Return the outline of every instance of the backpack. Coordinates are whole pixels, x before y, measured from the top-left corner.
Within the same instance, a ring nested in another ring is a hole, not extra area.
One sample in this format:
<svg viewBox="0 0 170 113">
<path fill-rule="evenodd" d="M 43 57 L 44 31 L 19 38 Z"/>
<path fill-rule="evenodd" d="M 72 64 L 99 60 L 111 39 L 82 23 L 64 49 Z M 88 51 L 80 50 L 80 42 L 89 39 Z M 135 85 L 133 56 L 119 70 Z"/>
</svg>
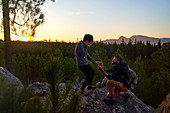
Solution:
<svg viewBox="0 0 170 113">
<path fill-rule="evenodd" d="M 126 61 L 123 61 L 122 63 L 124 68 L 126 72 L 129 77 L 129 80 L 128 80 L 130 84 L 134 84 L 137 85 L 138 83 L 138 76 L 135 71 L 132 70 L 128 65 Z"/>
</svg>

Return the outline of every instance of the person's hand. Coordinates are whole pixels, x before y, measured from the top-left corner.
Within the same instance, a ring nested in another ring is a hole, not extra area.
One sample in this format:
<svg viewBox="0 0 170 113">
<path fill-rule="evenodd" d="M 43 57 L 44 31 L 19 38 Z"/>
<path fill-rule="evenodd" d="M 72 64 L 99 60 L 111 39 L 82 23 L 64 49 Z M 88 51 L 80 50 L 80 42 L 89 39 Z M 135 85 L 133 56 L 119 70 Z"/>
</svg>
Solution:
<svg viewBox="0 0 170 113">
<path fill-rule="evenodd" d="M 102 65 L 104 64 L 100 61 L 97 61 L 94 63 L 99 65 L 97 66 Z"/>
<path fill-rule="evenodd" d="M 103 65 L 98 65 L 98 68 L 99 70 L 103 70 L 103 68 L 104 70 Z"/>
</svg>

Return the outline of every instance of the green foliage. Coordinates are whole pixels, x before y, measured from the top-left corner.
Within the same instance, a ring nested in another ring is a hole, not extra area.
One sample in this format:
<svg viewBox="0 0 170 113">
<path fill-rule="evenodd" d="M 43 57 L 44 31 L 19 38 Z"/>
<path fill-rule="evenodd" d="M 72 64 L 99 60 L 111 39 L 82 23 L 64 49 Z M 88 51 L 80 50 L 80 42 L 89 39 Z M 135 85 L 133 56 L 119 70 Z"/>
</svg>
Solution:
<svg viewBox="0 0 170 113">
<path fill-rule="evenodd" d="M 138 75 L 139 81 L 138 85 L 135 86 L 135 90 L 134 91 L 137 96 L 142 100 L 146 102 L 150 97 L 151 96 L 151 92 L 150 88 L 151 90 L 151 85 L 150 78 L 148 78 L 144 69 L 145 63 L 144 65 L 144 61 L 141 60 L 141 57 L 138 57 L 134 63 L 134 69 L 137 73 Z"/>
<path fill-rule="evenodd" d="M 65 105 L 65 109 L 61 112 L 66 113 L 81 113 L 80 108 L 82 106 L 81 102 L 82 98 L 79 93 L 76 93 L 72 91 L 70 97 L 69 96 L 69 100 L 68 104 Z"/>
<path fill-rule="evenodd" d="M 54 62 L 53 59 L 51 65 L 49 65 L 46 74 L 46 78 L 48 82 L 50 85 L 50 93 L 47 100 L 46 101 L 46 107 L 47 112 L 54 113 L 78 113 L 80 112 L 80 108 L 81 104 L 80 105 L 81 99 L 80 95 L 73 91 L 72 90 L 72 82 L 68 80 L 64 88 L 60 85 L 62 78 L 62 70 L 61 72 L 62 66 L 58 63 L 59 59 L 55 60 Z"/>
<path fill-rule="evenodd" d="M 146 57 L 144 61 L 142 61 L 140 57 L 136 59 L 136 62 L 134 62 L 134 67 L 139 76 L 139 83 L 135 88 L 135 92 L 139 98 L 145 102 L 146 103 L 151 105 L 156 108 L 165 98 L 166 96 L 170 91 L 170 75 L 169 71 L 170 67 L 168 62 L 170 62 L 170 43 L 168 43 L 162 46 L 162 47 L 152 54 L 152 59 L 148 60 Z"/>
<path fill-rule="evenodd" d="M 166 96 L 170 91 L 170 64 L 169 65 L 170 59 L 170 42 L 168 43 L 163 45 L 162 47 L 152 54 L 152 58 L 150 62 L 151 64 L 149 65 L 151 65 L 149 69 L 153 70 L 152 71 L 152 73 L 151 77 L 154 78 L 153 83 L 156 86 L 154 87 L 159 87 L 160 92 L 158 96 L 157 94 L 158 99 L 157 97 L 157 102 L 159 102 L 159 103 L 164 100 Z"/>
<path fill-rule="evenodd" d="M 79 73 L 77 72 L 78 68 L 75 62 L 76 62 L 75 59 L 67 57 L 64 57 L 62 61 L 63 68 L 63 72 L 61 73 L 64 75 L 63 78 L 63 82 L 66 82 L 68 80 L 74 80 L 72 79 L 77 78 Z"/>
<path fill-rule="evenodd" d="M 38 113 L 38 112 L 42 113 L 46 113 L 43 107 L 43 103 L 41 102 L 41 98 L 38 96 L 34 96 L 36 97 L 33 97 L 30 99 L 25 103 L 24 104 L 24 105 L 20 107 L 22 107 L 20 111 L 19 109 L 20 112 L 18 113 L 31 113 L 29 112 L 34 113 Z"/>
<path fill-rule="evenodd" d="M 135 86 L 135 90 L 134 91 L 142 101 L 155 107 L 156 108 L 158 104 L 163 101 L 166 96 L 166 94 L 170 91 L 169 86 L 170 81 L 169 76 L 169 57 L 170 59 L 169 52 L 169 43 L 165 44 L 162 47 L 160 44 L 156 45 L 152 45 L 148 41 L 145 45 L 142 41 L 133 43 L 130 40 L 128 44 L 126 44 L 123 42 L 120 44 L 115 43 L 111 44 L 105 44 L 101 42 L 97 42 L 92 45 L 88 50 L 89 54 L 97 61 L 102 61 L 105 69 L 109 69 L 112 65 L 111 62 L 114 56 L 118 55 L 128 62 L 130 68 L 136 71 L 139 77 L 139 84 Z M 51 64 L 52 58 L 56 61 L 58 65 L 55 70 L 57 74 L 63 76 L 59 80 L 65 83 L 67 80 L 74 81 L 78 77 L 80 82 L 84 76 L 76 64 L 75 57 L 75 49 L 76 43 L 65 43 L 55 42 L 57 43 L 49 42 L 12 42 L 12 49 L 14 73 L 22 82 L 22 83 L 29 84 L 36 81 L 43 81 L 47 82 L 46 76 L 46 72 Z M 93 80 L 93 85 L 104 78 L 104 76 L 98 69 L 96 64 L 90 62 L 88 63 L 92 66 L 96 73 Z M 5 59 L 4 58 L 4 48 L 3 41 L 0 41 L 0 57 L 1 59 L 0 66 L 4 66 Z"/>
<path fill-rule="evenodd" d="M 6 79 L 1 77 L 0 80 L 0 111 L 2 113 L 30 113 L 35 113 L 39 112 L 44 113 L 42 106 L 42 103 L 39 97 L 35 96 L 30 89 L 27 88 L 19 89 L 15 86 L 11 84 L 9 84 L 6 80 Z"/>
<path fill-rule="evenodd" d="M 15 65 L 14 68 L 14 74 L 18 76 L 23 83 L 29 84 L 38 80 L 41 81 L 44 75 L 45 71 L 44 72 L 45 64 L 45 59 L 41 58 L 38 54 L 37 56 L 33 55 L 29 55 L 29 53 L 26 57 L 24 54 L 20 54 L 19 56 L 13 55 L 13 64 Z"/>
</svg>

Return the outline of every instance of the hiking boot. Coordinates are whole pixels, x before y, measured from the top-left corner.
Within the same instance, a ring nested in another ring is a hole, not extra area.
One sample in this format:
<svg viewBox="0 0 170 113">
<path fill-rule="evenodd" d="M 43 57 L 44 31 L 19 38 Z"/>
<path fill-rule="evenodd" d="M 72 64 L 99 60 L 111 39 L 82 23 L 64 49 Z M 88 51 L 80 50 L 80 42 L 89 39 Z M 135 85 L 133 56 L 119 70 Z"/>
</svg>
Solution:
<svg viewBox="0 0 170 113">
<path fill-rule="evenodd" d="M 126 92 L 124 97 L 123 95 L 124 100 L 122 101 L 127 102 L 130 96 L 131 95 L 127 93 Z"/>
<path fill-rule="evenodd" d="M 106 105 L 113 105 L 114 104 L 114 100 L 112 99 L 107 99 L 109 98 L 102 100 L 104 101 Z"/>
<path fill-rule="evenodd" d="M 96 89 L 96 86 L 90 85 L 89 84 L 88 89 Z"/>
</svg>

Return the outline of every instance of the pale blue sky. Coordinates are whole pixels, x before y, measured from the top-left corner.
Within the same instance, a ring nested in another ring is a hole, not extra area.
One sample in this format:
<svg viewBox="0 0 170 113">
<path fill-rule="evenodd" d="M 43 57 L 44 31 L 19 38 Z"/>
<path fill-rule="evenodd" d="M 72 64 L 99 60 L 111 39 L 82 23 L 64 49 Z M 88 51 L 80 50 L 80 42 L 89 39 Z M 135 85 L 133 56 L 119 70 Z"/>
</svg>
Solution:
<svg viewBox="0 0 170 113">
<path fill-rule="evenodd" d="M 54 40 L 76 41 L 78 37 L 81 39 L 85 33 L 89 33 L 93 35 L 95 40 L 115 39 L 119 38 L 120 36 L 124 36 L 128 38 L 134 35 L 144 35 L 158 38 L 162 38 L 166 37 L 170 38 L 170 0 L 57 0 L 54 2 L 49 1 L 51 0 L 46 0 L 46 2 L 42 8 L 45 15 L 45 21 L 44 25 L 38 28 L 36 38 L 32 38 L 35 40 L 39 40 L 48 39 Z"/>
</svg>

